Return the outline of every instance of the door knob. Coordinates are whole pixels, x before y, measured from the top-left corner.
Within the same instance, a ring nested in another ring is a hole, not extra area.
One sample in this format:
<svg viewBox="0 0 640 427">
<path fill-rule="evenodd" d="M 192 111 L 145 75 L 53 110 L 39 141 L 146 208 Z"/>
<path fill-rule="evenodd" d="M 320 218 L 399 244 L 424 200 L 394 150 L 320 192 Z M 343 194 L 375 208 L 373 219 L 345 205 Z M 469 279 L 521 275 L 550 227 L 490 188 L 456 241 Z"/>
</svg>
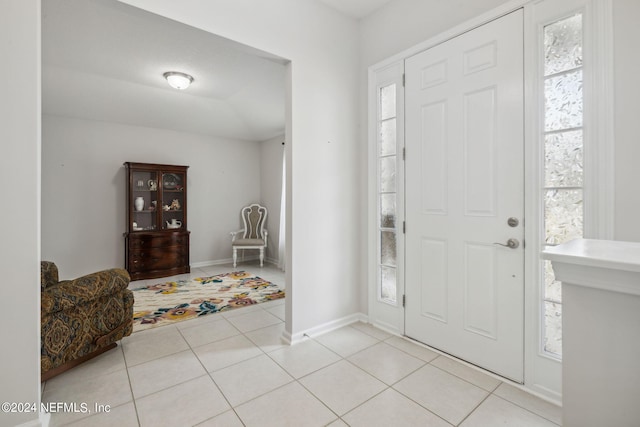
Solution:
<svg viewBox="0 0 640 427">
<path fill-rule="evenodd" d="M 506 242 L 508 243 L 504 244 L 496 242 L 494 244 L 506 247 L 513 249 L 515 249 L 519 247 L 520 243 L 517 239 L 511 238 Z"/>
</svg>

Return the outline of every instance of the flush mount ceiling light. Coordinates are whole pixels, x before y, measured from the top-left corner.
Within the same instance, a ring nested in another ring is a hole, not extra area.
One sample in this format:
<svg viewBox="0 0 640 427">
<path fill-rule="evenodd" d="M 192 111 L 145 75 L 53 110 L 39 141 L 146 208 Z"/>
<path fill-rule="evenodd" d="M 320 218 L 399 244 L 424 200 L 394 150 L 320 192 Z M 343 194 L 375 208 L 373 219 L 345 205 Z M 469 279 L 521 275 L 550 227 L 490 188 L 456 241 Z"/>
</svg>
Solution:
<svg viewBox="0 0 640 427">
<path fill-rule="evenodd" d="M 187 74 L 180 72 L 170 71 L 172 72 L 165 72 L 163 75 L 166 79 L 169 85 L 174 88 L 179 90 L 183 90 L 189 87 L 189 85 L 194 81 L 193 77 Z"/>
</svg>

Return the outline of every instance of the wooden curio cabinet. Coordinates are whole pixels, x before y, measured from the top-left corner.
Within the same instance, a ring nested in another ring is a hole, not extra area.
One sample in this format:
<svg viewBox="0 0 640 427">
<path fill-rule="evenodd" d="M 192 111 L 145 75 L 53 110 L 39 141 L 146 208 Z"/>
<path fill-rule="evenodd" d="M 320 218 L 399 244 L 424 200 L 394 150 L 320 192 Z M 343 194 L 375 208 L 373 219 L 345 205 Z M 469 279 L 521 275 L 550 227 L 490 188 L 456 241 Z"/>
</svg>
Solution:
<svg viewBox="0 0 640 427">
<path fill-rule="evenodd" d="M 127 232 L 125 232 L 125 267 L 133 280 L 163 277 L 190 272 L 189 257 L 189 232 L 187 228 L 187 166 L 180 166 L 140 163 L 126 162 L 127 178 Z"/>
</svg>

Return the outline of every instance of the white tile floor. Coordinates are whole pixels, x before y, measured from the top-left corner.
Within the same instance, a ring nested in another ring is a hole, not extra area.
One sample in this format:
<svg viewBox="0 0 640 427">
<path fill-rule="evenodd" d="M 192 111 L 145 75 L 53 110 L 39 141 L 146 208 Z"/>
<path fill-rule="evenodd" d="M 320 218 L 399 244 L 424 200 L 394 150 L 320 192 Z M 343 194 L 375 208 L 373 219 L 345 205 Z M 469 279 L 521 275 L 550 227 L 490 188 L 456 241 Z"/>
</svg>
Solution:
<svg viewBox="0 0 640 427">
<path fill-rule="evenodd" d="M 560 424 L 561 412 L 559 408 L 480 371 L 400 337 L 393 336 L 366 324 L 357 323 L 292 346 L 284 345 L 280 338 L 284 329 L 284 303 L 280 300 L 135 333 L 124 339 L 118 347 L 47 382 L 44 387 L 43 402 L 87 403 L 92 411 L 95 404 L 110 405 L 109 413 L 52 413 L 52 426 L 277 426 L 497 426 L 555 426 Z M 276 268 L 238 265 L 246 270 L 278 283 L 284 283 L 283 275 Z M 191 275 L 210 275 L 231 270 L 229 266 L 194 269 Z"/>
</svg>

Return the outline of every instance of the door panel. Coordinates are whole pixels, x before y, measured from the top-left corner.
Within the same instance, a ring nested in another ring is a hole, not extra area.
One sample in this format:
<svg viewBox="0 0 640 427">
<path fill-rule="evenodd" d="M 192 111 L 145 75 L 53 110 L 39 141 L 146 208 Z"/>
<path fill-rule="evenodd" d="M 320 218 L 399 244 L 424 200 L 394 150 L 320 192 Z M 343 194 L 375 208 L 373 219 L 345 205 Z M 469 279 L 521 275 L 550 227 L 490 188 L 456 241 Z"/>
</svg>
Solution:
<svg viewBox="0 0 640 427">
<path fill-rule="evenodd" d="M 464 161 L 463 170 L 464 176 L 465 216 L 496 216 L 496 177 L 495 164 L 496 108 L 496 88 L 492 87 L 464 95 L 464 135 L 463 139 Z"/>
<path fill-rule="evenodd" d="M 446 115 L 447 109 L 446 103 L 438 102 L 422 107 L 422 122 L 423 126 L 422 135 L 422 168 L 421 191 L 423 213 L 447 215 L 447 162 L 446 127 L 447 119 Z"/>
<path fill-rule="evenodd" d="M 421 288 L 421 315 L 446 323 L 448 319 L 447 312 L 447 256 L 447 241 L 428 239 L 422 239 L 422 267 L 421 271 L 424 282 L 430 283 L 430 286 Z"/>
<path fill-rule="evenodd" d="M 465 267 L 464 290 L 464 326 L 465 330 L 496 340 L 496 321 L 496 298 L 497 292 L 495 284 L 496 276 L 496 251 L 494 247 L 479 243 L 480 244 L 466 242 L 464 258 Z"/>
<path fill-rule="evenodd" d="M 414 56 L 406 60 L 406 250 L 406 335 L 519 382 L 523 380 L 523 346 L 524 258 L 523 245 L 513 248 L 495 245 L 516 238 L 521 244 L 524 234 L 522 217 L 524 212 L 523 161 L 523 44 L 522 11 L 517 11 Z M 519 218 L 520 225 L 511 228 L 507 223 L 509 217 Z"/>
</svg>

